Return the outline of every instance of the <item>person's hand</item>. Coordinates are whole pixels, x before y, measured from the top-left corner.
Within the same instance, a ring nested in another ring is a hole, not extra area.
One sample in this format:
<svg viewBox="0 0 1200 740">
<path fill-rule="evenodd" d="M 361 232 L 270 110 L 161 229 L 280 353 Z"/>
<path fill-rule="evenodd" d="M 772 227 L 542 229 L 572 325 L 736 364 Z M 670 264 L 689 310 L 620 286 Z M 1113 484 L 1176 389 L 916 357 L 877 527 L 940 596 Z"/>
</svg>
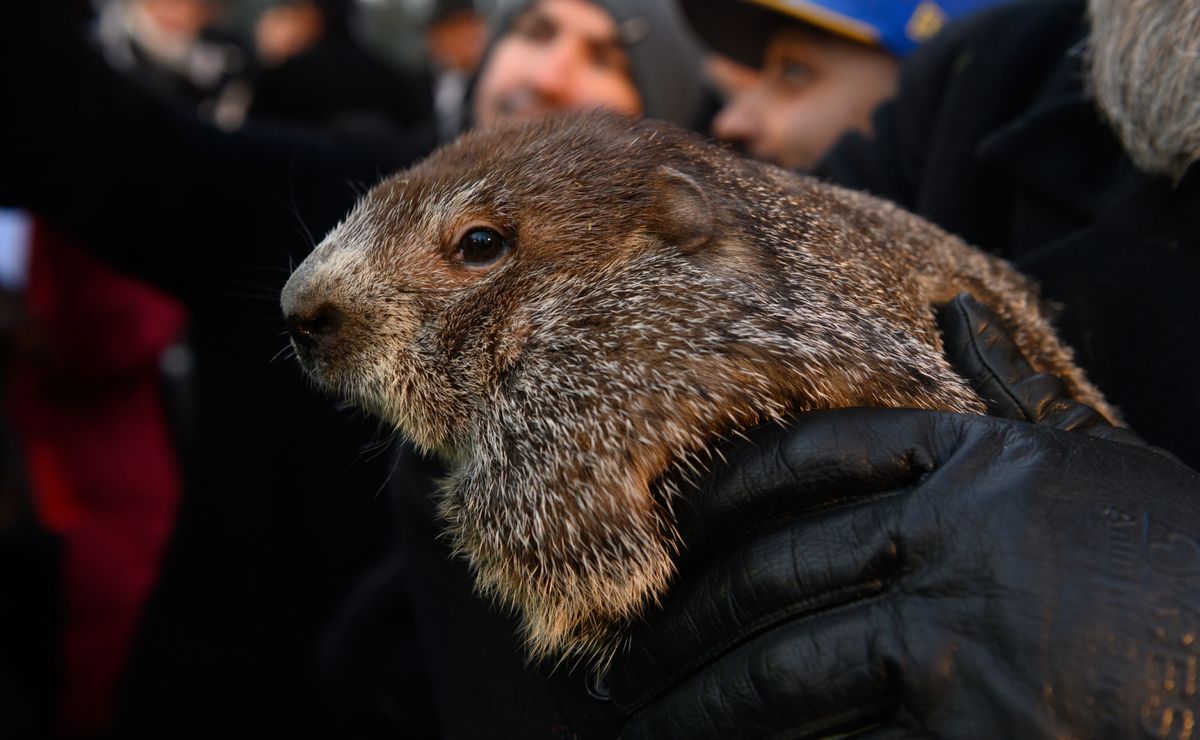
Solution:
<svg viewBox="0 0 1200 740">
<path fill-rule="evenodd" d="M 1036 377 L 974 302 L 955 300 L 946 330 L 947 352 L 998 412 L 1024 417 L 1027 421 L 915 411 L 859 409 L 805 414 L 787 429 L 763 428 L 732 450 L 704 485 L 676 505 L 686 549 L 678 582 L 633 634 L 608 676 L 614 702 L 629 716 L 625 738 L 807 737 L 866 730 L 881 735 L 964 737 L 1113 736 L 1196 737 L 1200 697 L 1200 475 L 1058 395 L 1054 378 Z"/>
</svg>

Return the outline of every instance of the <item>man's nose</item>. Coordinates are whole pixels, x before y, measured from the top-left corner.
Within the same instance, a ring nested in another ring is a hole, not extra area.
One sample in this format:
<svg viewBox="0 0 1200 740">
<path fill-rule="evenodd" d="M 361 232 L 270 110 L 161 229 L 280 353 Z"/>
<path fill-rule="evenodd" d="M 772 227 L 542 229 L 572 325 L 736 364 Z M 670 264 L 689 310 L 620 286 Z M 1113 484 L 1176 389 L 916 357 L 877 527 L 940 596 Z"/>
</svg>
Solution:
<svg viewBox="0 0 1200 740">
<path fill-rule="evenodd" d="M 755 89 L 739 93 L 731 98 L 712 121 L 712 132 L 715 137 L 724 141 L 747 144 L 752 144 L 762 137 L 762 127 L 761 102 Z"/>
<path fill-rule="evenodd" d="M 561 41 L 550 44 L 531 64 L 530 75 L 531 86 L 536 93 L 544 99 L 559 101 L 569 100 L 573 92 L 582 58 L 579 50 L 568 43 Z"/>
</svg>

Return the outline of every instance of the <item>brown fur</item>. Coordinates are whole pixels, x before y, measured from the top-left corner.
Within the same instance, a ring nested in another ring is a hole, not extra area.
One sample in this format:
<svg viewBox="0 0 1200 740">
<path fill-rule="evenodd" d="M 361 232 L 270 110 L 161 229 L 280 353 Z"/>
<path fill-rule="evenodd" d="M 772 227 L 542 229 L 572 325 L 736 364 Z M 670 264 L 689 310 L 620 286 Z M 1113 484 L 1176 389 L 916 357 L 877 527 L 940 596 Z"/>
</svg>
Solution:
<svg viewBox="0 0 1200 740">
<path fill-rule="evenodd" d="M 997 311 L 1036 367 L 1062 375 L 1074 396 L 1113 416 L 1042 318 L 1033 288 L 1011 268 L 906 212 L 879 200 L 745 160 L 667 124 L 591 114 L 469 135 L 376 187 L 297 270 L 283 293 L 284 312 L 302 317 L 332 305 L 344 317 L 336 333 L 314 348 L 299 347 L 302 362 L 316 380 L 386 419 L 451 464 L 440 510 L 459 550 L 469 558 L 481 589 L 519 608 L 532 653 L 605 658 L 623 624 L 667 587 L 677 543 L 668 506 L 675 495 L 663 474 L 674 468 L 696 472 L 715 440 L 756 424 L 806 410 L 855 406 L 915 407 L 981 414 L 984 404 L 945 361 L 931 305 L 965 290 Z M 513 252 L 487 270 L 468 269 L 453 260 L 457 238 L 471 224 L 487 224 L 513 238 Z"/>
</svg>

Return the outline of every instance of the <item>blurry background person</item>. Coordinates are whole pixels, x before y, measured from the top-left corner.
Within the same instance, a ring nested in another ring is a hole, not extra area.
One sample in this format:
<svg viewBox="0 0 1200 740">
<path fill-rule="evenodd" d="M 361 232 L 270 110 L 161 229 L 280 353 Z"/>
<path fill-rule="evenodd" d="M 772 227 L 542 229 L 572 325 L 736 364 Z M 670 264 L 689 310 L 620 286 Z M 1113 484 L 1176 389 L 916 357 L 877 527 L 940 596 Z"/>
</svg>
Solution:
<svg viewBox="0 0 1200 740">
<path fill-rule="evenodd" d="M 1200 5 L 1192 0 L 1041 0 L 979 14 L 914 59 L 901 81 L 899 96 L 876 111 L 872 135 L 851 134 L 837 143 L 817 173 L 847 186 L 880 194 L 1011 262 L 1038 282 L 1043 298 L 1060 307 L 1054 323 L 1092 379 L 1143 438 L 1174 453 L 1192 467 L 1200 466 L 1199 345 L 1190 339 L 1200 330 L 1200 217 L 1200 105 Z"/>
<path fill-rule="evenodd" d="M 869 131 L 871 111 L 895 92 L 900 60 L 954 19 L 1002 0 L 895 0 L 889 3 L 866 0 L 683 0 L 682 5 L 696 32 L 711 49 L 741 65 L 762 70 L 758 80 L 733 94 L 713 121 L 712 132 L 717 138 L 737 144 L 752 156 L 792 169 L 811 169 L 840 136 L 848 130 Z M 718 61 L 717 75 L 729 79 L 728 65 Z"/>
<path fill-rule="evenodd" d="M 112 719 L 118 685 L 142 611 L 158 577 L 182 495 L 189 414 L 190 353 L 184 342 L 186 312 L 178 302 L 147 284 L 120 273 L 88 252 L 78 239 L 33 214 L 12 214 L 28 226 L 0 240 L 9 275 L 20 277 L 15 295 L 29 332 L 6 358 L 8 378 L 3 399 L 4 422 L 12 437 L 12 464 L 21 468 L 32 519 L 56 536 L 61 546 L 55 579 L 47 583 L 62 607 L 55 625 L 56 678 L 53 731 L 59 737 L 90 737 L 104 730 Z M 109 63 L 150 93 L 185 109 L 209 116 L 248 58 L 230 37 L 215 30 L 228 7 L 217 0 L 119 0 L 102 7 L 93 39 Z"/>
<path fill-rule="evenodd" d="M 95 41 L 110 65 L 157 94 L 188 103 L 205 115 L 213 114 L 220 98 L 230 84 L 251 72 L 252 56 L 234 35 L 218 30 L 229 9 L 230 0 L 112 0 L 102 5 L 95 29 Z"/>
<path fill-rule="evenodd" d="M 541 0 L 513 4 L 499 20 L 497 26 L 505 31 L 495 36 L 473 96 L 473 124 L 484 126 L 536 117 L 550 111 L 601 108 L 629 115 L 645 115 L 693 128 L 702 123 L 707 99 L 699 80 L 699 63 L 695 45 L 670 2 L 639 3 L 634 0 Z"/>
<path fill-rule="evenodd" d="M 486 18 L 477 10 L 472 0 L 438 0 L 427 27 L 425 37 L 431 67 L 435 77 L 434 102 L 439 140 L 448 141 L 462 130 L 465 122 L 469 82 L 476 73 L 486 47 L 487 37 Z"/>
<path fill-rule="evenodd" d="M 291 368 L 269 364 L 278 333 L 244 308 L 223 312 L 246 294 L 273 319 L 275 299 L 260 265 L 247 271 L 190 269 L 211 291 L 204 299 L 187 301 L 194 358 L 181 343 L 186 317 L 181 303 L 89 254 L 104 237 L 101 229 L 59 229 L 40 214 L 25 217 L 23 239 L 0 240 L 3 255 L 25 254 L 18 302 L 35 342 L 24 342 L 5 357 L 4 427 L 12 432 L 5 460 L 24 483 L 26 523 L 17 540 L 4 533 L 3 595 L 27 593 L 22 609 L 9 609 L 15 658 L 5 645 L 0 667 L 33 678 L 26 693 L 37 724 L 20 728 L 32 736 L 97 737 L 119 726 L 119 735 L 161 737 L 158 720 L 192 701 L 208 705 L 213 725 L 197 724 L 197 732 L 212 735 L 214 726 L 243 722 L 253 736 L 275 702 L 298 700 L 309 707 L 271 725 L 289 737 L 305 730 L 321 737 L 311 647 L 344 592 L 390 532 L 385 501 L 370 498 L 386 474 L 386 458 L 362 452 L 380 436 L 374 422 L 357 424 L 292 380 Z M 104 7 L 99 28 L 105 60 L 158 102 L 146 121 L 129 111 L 110 110 L 134 90 L 125 84 L 98 89 L 87 115 L 68 105 L 68 125 L 103 132 L 74 151 L 68 168 L 106 179 L 145 217 L 159 200 L 188 203 L 189 179 L 171 168 L 182 157 L 177 138 L 145 134 L 165 121 L 219 116 L 222 88 L 206 85 L 208 26 L 225 7 L 213 1 L 129 0 Z M 230 231 L 252 243 L 255 222 L 272 223 L 270 243 L 305 242 L 288 181 L 297 171 L 280 168 L 279 188 L 240 191 L 247 212 Z M 57 536 L 53 561 L 36 570 L 26 531 L 33 526 Z M 121 191 L 122 173 L 142 160 L 164 163 L 156 178 Z M 52 148 L 64 140 L 62 130 L 45 129 L 38 110 L 30 110 L 39 139 Z M 104 149 L 120 138 L 141 143 L 138 155 L 103 158 Z M 267 419 L 246 411 L 253 398 L 277 400 Z M 29 579 L 15 579 L 11 566 L 45 578 L 41 591 L 29 591 Z M 186 242 L 173 228 L 158 240 L 164 251 Z M 297 441 L 314 444 L 323 452 L 316 460 L 295 449 Z M 247 146 L 239 162 L 252 171 L 257 148 Z M 16 56 L 4 79 L 14 80 L 26 58 Z M 199 236 L 195 254 L 210 253 L 213 241 Z M 173 381 L 198 370 L 191 389 Z M 33 71 L 29 78 L 41 95 L 47 83 Z M 288 259 L 280 255 L 271 270 L 283 276 Z M 362 491 L 361 497 L 341 495 L 343 485 Z M 229 320 L 240 326 L 229 334 L 218 328 Z M 53 635 L 49 650 L 41 650 L 44 631 Z M 49 93 L 64 101 L 72 96 L 62 88 Z M 283 137 L 267 136 L 277 148 L 288 146 Z M 355 171 L 372 178 L 374 165 Z M 102 185 L 88 199 L 105 197 Z M 31 657 L 51 660 L 31 667 Z M 16 23 L 14 34 L 32 31 Z"/>
<path fill-rule="evenodd" d="M 61 661 L 55 707 L 55 732 L 61 737 L 87 737 L 103 729 L 111 720 L 119 676 L 125 664 L 138 620 L 159 573 L 183 488 L 184 406 L 174 402 L 175 381 L 187 376 L 165 367 L 172 357 L 188 357 L 180 343 L 186 315 L 179 303 L 148 285 L 117 272 L 43 219 L 31 219 L 25 245 L 3 244 L 0 248 L 24 248 L 28 256 L 18 301 L 29 331 L 7 356 L 2 415 L 14 441 L 12 464 L 21 466 L 31 512 L 44 528 L 58 536 L 62 547 L 56 591 L 62 598 L 56 649 Z"/>
<path fill-rule="evenodd" d="M 403 130 L 430 124 L 433 105 L 431 79 L 427 68 L 406 70 L 380 58 L 360 40 L 357 25 L 358 9 L 355 0 L 283 0 L 268 7 L 257 20 L 254 31 L 255 46 L 263 68 L 256 81 L 248 115 L 315 126 L 385 124 Z"/>
</svg>

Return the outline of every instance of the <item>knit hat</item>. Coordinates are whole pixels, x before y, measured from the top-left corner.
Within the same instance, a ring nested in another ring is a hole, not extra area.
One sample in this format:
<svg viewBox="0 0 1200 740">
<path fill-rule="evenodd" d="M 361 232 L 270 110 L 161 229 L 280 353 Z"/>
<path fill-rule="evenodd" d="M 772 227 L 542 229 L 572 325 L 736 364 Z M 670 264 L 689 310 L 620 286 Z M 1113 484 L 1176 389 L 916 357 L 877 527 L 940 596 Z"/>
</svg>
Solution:
<svg viewBox="0 0 1200 740">
<path fill-rule="evenodd" d="M 696 127 L 705 110 L 701 49 L 672 0 L 586 0 L 607 13 L 615 21 L 619 36 L 629 57 L 633 81 L 640 95 L 644 114 L 649 117 L 665 120 L 687 127 Z M 513 23 L 535 0 L 523 0 L 503 6 L 492 31 L 488 51 L 484 58 L 484 67 L 496 42 L 507 33 Z"/>
</svg>

